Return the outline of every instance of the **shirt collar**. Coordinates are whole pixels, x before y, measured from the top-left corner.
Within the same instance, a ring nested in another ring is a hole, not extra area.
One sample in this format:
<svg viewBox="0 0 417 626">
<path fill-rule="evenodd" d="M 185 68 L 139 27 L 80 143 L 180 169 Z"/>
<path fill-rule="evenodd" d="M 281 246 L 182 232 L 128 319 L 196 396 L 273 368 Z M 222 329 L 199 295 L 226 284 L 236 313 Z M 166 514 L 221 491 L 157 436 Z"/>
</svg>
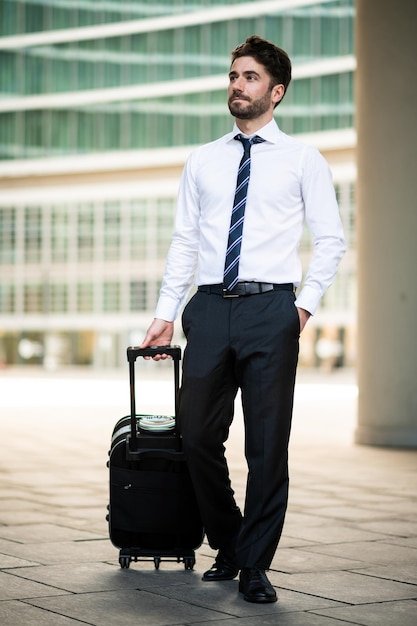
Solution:
<svg viewBox="0 0 417 626">
<path fill-rule="evenodd" d="M 275 120 L 273 118 L 269 123 L 254 133 L 266 141 L 273 143 L 278 143 L 278 139 L 281 132 Z M 232 132 L 226 135 L 226 141 L 232 141 L 237 134 L 242 133 L 235 122 Z"/>
</svg>

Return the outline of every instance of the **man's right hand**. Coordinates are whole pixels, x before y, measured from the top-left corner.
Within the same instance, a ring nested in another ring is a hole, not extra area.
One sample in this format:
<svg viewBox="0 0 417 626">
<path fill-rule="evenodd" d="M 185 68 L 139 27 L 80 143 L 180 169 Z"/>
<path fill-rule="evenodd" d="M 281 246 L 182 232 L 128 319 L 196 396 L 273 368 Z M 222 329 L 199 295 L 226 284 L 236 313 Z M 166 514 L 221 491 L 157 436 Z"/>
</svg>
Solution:
<svg viewBox="0 0 417 626">
<path fill-rule="evenodd" d="M 155 318 L 147 331 L 145 338 L 140 347 L 143 348 L 151 346 L 167 346 L 171 344 L 174 328 L 174 322 L 169 322 L 161 319 Z M 152 359 L 156 361 L 169 358 L 165 353 L 161 355 L 156 355 Z M 143 357 L 149 361 L 150 357 Z"/>
</svg>

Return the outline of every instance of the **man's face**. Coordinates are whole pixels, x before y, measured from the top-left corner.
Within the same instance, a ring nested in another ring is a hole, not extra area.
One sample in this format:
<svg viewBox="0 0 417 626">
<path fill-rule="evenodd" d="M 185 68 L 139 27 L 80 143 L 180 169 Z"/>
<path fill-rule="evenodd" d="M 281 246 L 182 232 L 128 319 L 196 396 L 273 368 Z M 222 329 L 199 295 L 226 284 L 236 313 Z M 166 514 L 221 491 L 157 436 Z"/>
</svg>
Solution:
<svg viewBox="0 0 417 626">
<path fill-rule="evenodd" d="M 228 104 L 230 112 L 235 118 L 245 120 L 257 119 L 267 114 L 272 116 L 274 104 L 282 98 L 283 94 L 279 88 L 283 86 L 277 85 L 271 88 L 271 79 L 269 75 L 262 64 L 258 63 L 253 57 L 247 56 L 236 58 L 229 73 Z"/>
</svg>

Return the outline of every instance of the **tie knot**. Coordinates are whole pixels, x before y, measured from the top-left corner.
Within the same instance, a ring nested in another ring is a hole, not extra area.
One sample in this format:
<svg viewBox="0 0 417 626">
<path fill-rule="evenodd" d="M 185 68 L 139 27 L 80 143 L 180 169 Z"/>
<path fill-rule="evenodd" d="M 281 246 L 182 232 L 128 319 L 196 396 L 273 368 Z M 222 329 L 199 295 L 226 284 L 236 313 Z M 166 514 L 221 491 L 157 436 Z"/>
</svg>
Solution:
<svg viewBox="0 0 417 626">
<path fill-rule="evenodd" d="M 249 152 L 252 145 L 257 143 L 261 143 L 265 141 L 265 140 L 257 135 L 253 136 L 254 137 L 247 138 L 240 134 L 238 134 L 233 138 L 238 141 L 239 141 L 243 144 L 244 152 Z"/>
</svg>

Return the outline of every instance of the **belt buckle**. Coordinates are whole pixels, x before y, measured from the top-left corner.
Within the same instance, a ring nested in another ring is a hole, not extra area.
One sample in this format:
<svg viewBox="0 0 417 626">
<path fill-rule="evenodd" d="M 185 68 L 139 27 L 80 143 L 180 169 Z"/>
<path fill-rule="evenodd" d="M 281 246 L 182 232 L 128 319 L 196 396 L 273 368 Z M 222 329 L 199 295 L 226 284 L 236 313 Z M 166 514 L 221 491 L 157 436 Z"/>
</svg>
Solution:
<svg viewBox="0 0 417 626">
<path fill-rule="evenodd" d="M 228 292 L 226 288 L 223 288 L 222 293 L 222 297 L 225 298 L 238 298 L 239 296 L 239 294 L 233 294 L 229 292 Z"/>
</svg>

